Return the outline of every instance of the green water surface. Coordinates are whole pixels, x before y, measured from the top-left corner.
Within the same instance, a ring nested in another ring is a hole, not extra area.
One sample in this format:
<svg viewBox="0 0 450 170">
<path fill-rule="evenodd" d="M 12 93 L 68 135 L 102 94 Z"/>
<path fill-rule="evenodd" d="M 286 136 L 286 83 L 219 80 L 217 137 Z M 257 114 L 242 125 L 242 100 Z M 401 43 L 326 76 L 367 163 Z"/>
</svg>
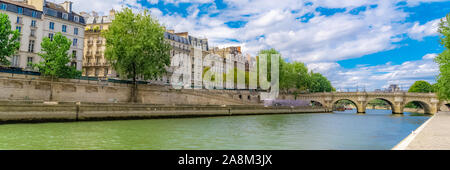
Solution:
<svg viewBox="0 0 450 170">
<path fill-rule="evenodd" d="M 237 150 L 248 149 L 252 150 L 293 149 L 297 150 L 312 149 L 390 149 L 426 121 L 429 117 L 407 113 L 403 116 L 393 115 L 389 111 L 379 110 L 370 110 L 364 115 L 358 115 L 350 112 L 329 114 L 303 114 L 223 117 L 176 119 L 164 119 L 84 122 L 58 123 L 24 124 L 10 124 L 0 125 L 0 149 L 17 150 L 28 149 L 61 150 L 97 149 L 132 150 L 176 150 L 180 149 L 207 150 Z"/>
</svg>

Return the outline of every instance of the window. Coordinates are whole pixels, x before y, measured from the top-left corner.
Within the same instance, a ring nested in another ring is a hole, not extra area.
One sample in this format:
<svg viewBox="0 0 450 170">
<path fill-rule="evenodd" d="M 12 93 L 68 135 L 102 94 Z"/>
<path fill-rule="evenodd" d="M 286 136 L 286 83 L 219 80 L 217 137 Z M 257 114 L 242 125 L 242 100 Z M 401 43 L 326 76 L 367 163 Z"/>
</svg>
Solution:
<svg viewBox="0 0 450 170">
<path fill-rule="evenodd" d="M 76 68 L 77 67 L 77 63 L 75 62 L 71 62 L 71 66 Z"/>
<path fill-rule="evenodd" d="M 74 16 L 74 22 L 79 22 L 79 17 L 78 16 Z"/>
<path fill-rule="evenodd" d="M 7 4 L 3 4 L 3 2 L 0 6 L 1 11 L 2 10 L 6 10 L 7 8 Z"/>
<path fill-rule="evenodd" d="M 33 63 L 33 57 L 27 57 L 27 67 L 32 67 Z"/>
<path fill-rule="evenodd" d="M 16 26 L 16 31 L 17 29 L 20 34 L 21 32 L 21 26 Z"/>
<path fill-rule="evenodd" d="M 32 11 L 32 17 L 37 18 L 38 16 L 37 17 L 37 12 L 36 11 Z"/>
<path fill-rule="evenodd" d="M 67 13 L 63 13 L 62 15 L 63 19 L 69 20 L 68 19 L 68 14 Z"/>
<path fill-rule="evenodd" d="M 54 28 L 55 24 L 52 22 L 49 23 L 49 28 L 50 30 L 54 30 Z"/>
<path fill-rule="evenodd" d="M 74 50 L 72 52 L 72 58 L 75 59 L 77 58 L 77 52 L 78 51 Z"/>
<path fill-rule="evenodd" d="M 11 64 L 13 67 L 18 67 L 19 65 L 19 58 L 20 60 L 19 56 L 13 56 Z"/>
<path fill-rule="evenodd" d="M 74 28 L 74 34 L 77 35 L 78 35 L 78 28 Z"/>
<path fill-rule="evenodd" d="M 48 39 L 49 38 L 52 42 L 53 40 L 54 33 L 53 35 L 53 33 L 49 33 Z"/>
<path fill-rule="evenodd" d="M 22 7 L 18 7 L 18 14 L 23 14 L 23 8 Z"/>
<path fill-rule="evenodd" d="M 34 45 L 35 41 L 33 40 L 31 40 L 30 39 L 29 44 L 28 52 L 33 53 L 34 51 Z"/>
<path fill-rule="evenodd" d="M 35 30 L 31 30 L 30 35 L 30 36 L 35 37 Z"/>
<path fill-rule="evenodd" d="M 23 21 L 22 17 L 17 17 L 16 23 L 18 24 L 22 24 L 22 19 Z"/>
<path fill-rule="evenodd" d="M 31 23 L 31 27 L 36 27 L 36 20 L 32 20 Z"/>
<path fill-rule="evenodd" d="M 73 46 L 77 47 L 75 46 L 77 46 L 77 41 L 79 41 L 75 38 L 74 40 L 73 38 Z"/>
<path fill-rule="evenodd" d="M 66 25 L 62 25 L 62 32 L 67 32 L 67 26 Z"/>
</svg>

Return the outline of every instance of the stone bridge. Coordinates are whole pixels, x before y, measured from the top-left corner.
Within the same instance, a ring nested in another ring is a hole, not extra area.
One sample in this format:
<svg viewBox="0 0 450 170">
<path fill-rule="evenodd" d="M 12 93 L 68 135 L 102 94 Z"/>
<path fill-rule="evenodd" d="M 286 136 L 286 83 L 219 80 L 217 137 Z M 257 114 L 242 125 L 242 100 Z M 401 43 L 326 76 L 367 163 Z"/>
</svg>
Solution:
<svg viewBox="0 0 450 170">
<path fill-rule="evenodd" d="M 450 106 L 448 101 L 440 101 L 435 93 L 408 93 L 404 92 L 394 93 L 363 92 L 362 92 L 335 92 L 331 93 L 321 93 L 305 94 L 301 94 L 296 97 L 292 95 L 280 95 L 281 98 L 285 99 L 308 100 L 306 101 L 317 102 L 330 110 L 328 111 L 333 111 L 334 106 L 338 101 L 345 100 L 349 100 L 356 106 L 358 113 L 366 113 L 366 107 L 370 101 L 377 99 L 385 101 L 390 105 L 393 113 L 396 114 L 402 114 L 404 111 L 404 106 L 411 102 L 416 102 L 420 104 L 424 110 L 425 114 L 434 114 L 443 109 L 448 109 Z"/>
</svg>

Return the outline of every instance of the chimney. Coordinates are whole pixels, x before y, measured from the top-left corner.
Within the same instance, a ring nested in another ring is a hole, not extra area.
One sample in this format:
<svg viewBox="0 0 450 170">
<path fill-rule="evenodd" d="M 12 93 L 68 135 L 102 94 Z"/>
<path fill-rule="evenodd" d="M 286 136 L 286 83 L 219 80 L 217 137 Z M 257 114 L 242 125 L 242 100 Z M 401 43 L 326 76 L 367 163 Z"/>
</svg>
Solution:
<svg viewBox="0 0 450 170">
<path fill-rule="evenodd" d="M 94 11 L 91 12 L 93 17 L 98 17 L 98 13 Z"/>
<path fill-rule="evenodd" d="M 110 18 L 111 17 L 115 16 L 115 10 L 113 9 L 111 9 L 109 13 Z"/>
<path fill-rule="evenodd" d="M 62 5 L 65 10 L 69 13 L 72 13 L 72 8 L 73 2 L 70 1 L 66 1 L 63 3 L 59 5 Z"/>
<path fill-rule="evenodd" d="M 43 11 L 43 8 L 45 4 L 45 0 L 26 0 L 28 1 L 23 1 L 28 5 L 34 6 L 37 10 L 42 11 Z"/>
</svg>

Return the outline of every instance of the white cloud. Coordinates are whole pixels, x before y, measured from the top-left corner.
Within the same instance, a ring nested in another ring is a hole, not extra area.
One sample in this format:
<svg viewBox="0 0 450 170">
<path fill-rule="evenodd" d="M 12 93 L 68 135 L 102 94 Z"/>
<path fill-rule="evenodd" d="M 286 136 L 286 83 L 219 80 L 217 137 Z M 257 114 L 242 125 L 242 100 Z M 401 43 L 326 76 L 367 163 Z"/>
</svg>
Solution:
<svg viewBox="0 0 450 170">
<path fill-rule="evenodd" d="M 351 69 L 345 69 L 336 63 L 318 63 L 308 64 L 308 68 L 312 70 L 323 74 L 330 79 L 334 87 L 335 87 L 339 90 L 347 91 L 347 88 L 354 92 L 358 86 L 360 91 L 365 88 L 368 91 L 385 88 L 392 84 L 399 84 L 406 91 L 416 80 L 425 80 L 435 84 L 435 77 L 437 76 L 439 67 L 432 59 L 438 54 L 426 54 L 422 60 L 412 61 L 408 61 L 398 65 L 392 65 L 390 62 L 382 65 L 370 66 L 361 66 Z"/>
<path fill-rule="evenodd" d="M 226 9 L 218 10 L 215 3 L 211 0 L 195 0 L 188 3 L 193 3 L 187 10 L 187 16 L 171 11 L 167 14 L 156 8 L 151 9 L 152 15 L 156 17 L 167 27 L 180 32 L 186 31 L 193 35 L 208 38 L 211 46 L 241 45 L 244 52 L 256 55 L 260 49 L 274 48 L 280 51 L 282 55 L 292 61 L 303 61 L 313 70 L 324 74 L 331 79 L 334 85 L 339 88 L 347 88 L 357 86 L 365 86 L 369 89 L 380 88 L 392 83 L 398 83 L 407 86 L 413 83 L 417 78 L 421 78 L 433 81 L 432 77 L 437 74 L 437 67 L 431 59 L 437 54 L 428 54 L 419 61 L 405 62 L 399 65 L 386 64 L 375 66 L 358 66 L 353 69 L 345 69 L 335 62 L 342 60 L 361 57 L 365 55 L 397 48 L 397 44 L 408 37 L 419 40 L 425 37 L 437 35 L 436 28 L 439 18 L 423 24 L 406 22 L 405 20 L 410 14 L 399 8 L 395 5 L 405 0 L 347 0 L 343 1 L 329 0 L 283 0 L 282 2 L 273 0 L 223 0 L 227 5 Z M 106 13 L 112 8 L 119 10 L 123 4 L 135 8 L 144 8 L 134 0 L 79 0 L 74 4 L 76 11 L 89 11 L 94 10 Z M 337 13 L 331 16 L 324 16 L 316 11 L 316 7 L 333 8 L 345 8 L 345 12 Z M 407 0 L 405 5 L 409 7 L 418 5 L 422 3 L 442 1 L 444 0 Z M 239 28 L 231 28 L 224 24 L 231 21 L 241 21 L 246 22 L 246 26 Z M 366 6 L 366 10 L 354 15 L 348 11 L 361 6 Z M 306 14 L 315 15 L 306 23 L 299 19 Z M 187 2 L 189 0 L 167 0 L 163 2 L 177 4 Z M 207 9 L 203 9 L 198 6 L 203 3 L 213 4 Z M 161 1 L 155 0 L 146 0 L 153 5 Z M 306 2 L 312 2 L 312 5 L 305 5 Z M 376 8 L 369 7 L 376 4 Z M 212 18 L 209 14 L 216 14 Z"/>
<path fill-rule="evenodd" d="M 425 60 L 429 59 L 433 60 L 438 54 L 433 54 L 435 53 L 431 54 L 428 54 L 424 56 L 423 55 L 423 60 Z"/>
<path fill-rule="evenodd" d="M 422 40 L 423 38 L 424 37 L 429 36 L 433 36 L 438 35 L 438 30 L 441 19 L 436 19 L 431 21 L 430 21 L 422 25 L 419 24 L 419 22 L 415 22 L 413 27 L 411 27 L 408 31 L 408 33 L 409 37 L 410 37 L 417 40 Z"/>
</svg>

